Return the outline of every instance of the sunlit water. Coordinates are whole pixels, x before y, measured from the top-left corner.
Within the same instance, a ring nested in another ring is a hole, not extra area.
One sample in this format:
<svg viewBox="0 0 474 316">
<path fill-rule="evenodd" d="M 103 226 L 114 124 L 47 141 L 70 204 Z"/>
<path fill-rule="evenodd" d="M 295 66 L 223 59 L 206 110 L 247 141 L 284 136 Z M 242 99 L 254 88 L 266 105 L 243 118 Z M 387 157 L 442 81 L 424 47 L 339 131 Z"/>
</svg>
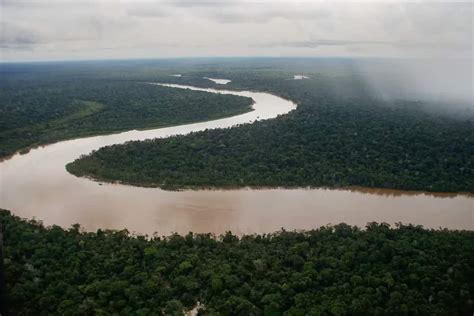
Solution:
<svg viewBox="0 0 474 316">
<path fill-rule="evenodd" d="M 147 234 L 156 232 L 160 234 L 196 232 L 209 232 L 220 233 L 230 230 L 238 234 L 272 232 L 283 227 L 287 229 L 308 229 L 331 223 L 343 222 L 362 226 L 371 221 L 399 222 L 421 224 L 427 227 L 444 227 L 460 229 L 473 229 L 474 199 L 466 196 L 438 197 L 427 195 L 408 195 L 396 193 L 377 194 L 372 191 L 356 192 L 346 190 L 266 189 L 262 190 L 196 191 L 172 192 L 154 188 L 144 188 L 114 184 L 102 184 L 73 176 L 65 171 L 65 165 L 82 155 L 104 146 L 135 140 L 140 140 L 186 133 L 212 128 L 228 127 L 257 120 L 269 119 L 289 112 L 297 107 L 294 103 L 270 94 L 254 92 L 240 92 L 204 89 L 169 84 L 165 86 L 251 97 L 254 101 L 254 111 L 241 115 L 212 121 L 144 131 L 135 130 L 118 134 L 65 141 L 33 150 L 25 155 L 18 155 L 0 164 L 0 207 L 12 210 L 14 214 L 24 217 L 41 219 L 46 225 L 55 224 L 66 227 L 79 222 L 85 229 L 94 231 L 99 228 L 126 229 L 132 232 Z"/>
</svg>

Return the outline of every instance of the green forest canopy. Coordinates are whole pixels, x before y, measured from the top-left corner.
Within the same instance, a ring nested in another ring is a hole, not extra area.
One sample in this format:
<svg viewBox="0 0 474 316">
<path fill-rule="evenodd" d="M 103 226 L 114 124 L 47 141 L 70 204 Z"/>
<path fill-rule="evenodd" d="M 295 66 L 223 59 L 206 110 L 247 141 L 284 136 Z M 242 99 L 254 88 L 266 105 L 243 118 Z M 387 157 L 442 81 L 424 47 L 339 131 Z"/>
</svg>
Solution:
<svg viewBox="0 0 474 316">
<path fill-rule="evenodd" d="M 228 129 L 210 130 L 189 135 L 116 145 L 101 149 L 68 165 L 67 170 L 75 175 L 144 186 L 158 186 L 166 189 L 216 187 L 232 188 L 249 186 L 318 187 L 343 187 L 358 186 L 441 192 L 474 192 L 474 122 L 472 116 L 442 113 L 443 106 L 430 102 L 381 99 L 352 72 L 337 75 L 313 74 L 307 80 L 289 80 L 289 73 L 242 70 L 210 73 L 215 76 L 233 79 L 225 89 L 252 89 L 271 92 L 296 102 L 298 109 L 276 119 Z M 201 78 L 205 73 L 197 73 L 172 79 L 181 83 L 208 86 L 212 84 Z"/>
<path fill-rule="evenodd" d="M 34 64 L 4 65 L 0 68 L 0 95 L 14 96 L 17 107 L 6 110 L 5 103 L 0 103 L 0 126 L 18 132 L 0 137 L 1 155 L 38 143 L 49 142 L 94 130 L 94 134 L 116 131 L 117 127 L 91 118 L 105 112 L 109 105 L 100 98 L 110 93 L 127 97 L 154 98 L 156 89 L 138 83 L 146 81 L 170 82 L 220 88 L 202 76 L 233 79 L 225 89 L 253 89 L 270 92 L 295 101 L 299 106 L 295 112 L 277 119 L 233 129 L 206 132 L 163 140 L 163 157 L 173 158 L 178 152 L 193 153 L 195 160 L 184 159 L 172 175 L 167 164 L 158 168 L 154 159 L 148 160 L 152 178 L 145 178 L 138 168 L 133 179 L 130 175 L 134 162 L 121 175 L 116 169 L 129 154 L 157 153 L 156 142 L 132 143 L 127 147 L 110 147 L 70 167 L 76 173 L 90 171 L 95 159 L 103 154 L 108 168 L 94 170 L 94 174 L 142 185 L 162 185 L 165 177 L 169 188 L 210 184 L 224 186 L 285 183 L 289 186 L 303 184 L 336 186 L 358 184 L 439 191 L 473 191 L 473 113 L 446 113 L 444 105 L 433 111 L 433 103 L 382 99 L 353 72 L 346 61 L 285 62 L 281 60 L 266 62 L 260 59 L 252 62 L 237 60 L 221 63 L 180 61 Z M 281 231 L 272 234 L 237 236 L 230 233 L 217 237 L 208 234 L 146 238 L 121 231 L 83 232 L 78 224 L 66 230 L 57 226 L 46 227 L 37 221 L 25 221 L 1 209 L 0 220 L 4 230 L 7 282 L 11 314 L 126 314 L 149 315 L 165 313 L 178 315 L 202 302 L 206 315 L 299 315 L 432 314 L 471 315 L 474 310 L 474 234 L 470 231 L 428 230 L 418 226 L 369 223 L 364 230 L 343 224 L 302 232 Z M 166 89 L 166 100 L 174 101 L 183 96 L 183 90 Z M 132 116 L 134 121 L 120 122 L 129 129 L 144 121 L 144 117 Z M 308 80 L 289 80 L 295 72 L 309 76 Z M 243 111 L 248 111 L 248 100 L 234 104 Z M 75 96 L 57 107 L 55 102 L 66 95 Z M 116 109 L 128 113 L 128 105 L 118 101 Z M 183 173 L 196 163 L 203 171 Z M 106 155 L 115 150 L 119 156 L 115 162 Z M 236 173 L 242 176 L 236 185 L 232 176 Z M 36 109 L 23 114 L 23 106 Z M 34 95 L 43 98 L 38 107 Z M 183 73 L 181 78 L 170 77 L 174 73 Z M 23 87 L 16 97 L 15 86 Z M 148 103 L 136 105 L 145 110 Z M 228 168 L 228 173 L 223 173 L 221 166 Z M 237 148 L 243 157 L 236 157 Z"/>
<path fill-rule="evenodd" d="M 0 220 L 4 231 L 5 261 L 9 302 L 12 314 L 31 315 L 113 314 L 130 315 L 182 315 L 183 309 L 191 309 L 199 302 L 204 306 L 201 315 L 395 315 L 470 315 L 474 310 L 474 231 L 429 230 L 416 226 L 399 224 L 394 228 L 386 224 L 369 223 L 364 230 L 343 224 L 301 232 L 280 231 L 272 234 L 236 236 L 230 233 L 217 237 L 207 234 L 191 234 L 149 238 L 131 235 L 128 231 L 99 230 L 95 232 L 83 232 L 78 224 L 66 229 L 56 226 L 46 227 L 36 220 L 25 221 L 1 209 Z"/>
<path fill-rule="evenodd" d="M 24 80 L 15 77 L 6 82 L 0 82 L 0 158 L 7 156 L 21 149 L 75 137 L 105 134 L 142 128 L 154 128 L 215 119 L 240 114 L 251 110 L 252 99 L 230 95 L 218 95 L 205 92 L 175 89 L 138 82 L 100 79 L 93 75 L 89 78 L 75 79 L 73 75 L 66 80 L 61 77 L 46 80 L 36 75 Z"/>
</svg>

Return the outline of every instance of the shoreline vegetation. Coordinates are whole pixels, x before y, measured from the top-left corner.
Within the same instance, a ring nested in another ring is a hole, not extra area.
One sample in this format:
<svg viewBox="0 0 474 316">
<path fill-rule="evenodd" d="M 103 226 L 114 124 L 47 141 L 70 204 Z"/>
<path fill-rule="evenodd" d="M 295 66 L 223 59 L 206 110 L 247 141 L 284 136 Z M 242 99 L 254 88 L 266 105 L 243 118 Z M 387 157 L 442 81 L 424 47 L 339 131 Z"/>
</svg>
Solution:
<svg viewBox="0 0 474 316">
<path fill-rule="evenodd" d="M 385 223 L 368 223 L 364 229 L 344 224 L 330 225 L 304 231 L 279 231 L 274 233 L 237 236 L 230 232 L 217 236 L 210 234 L 196 234 L 160 236 L 156 234 L 152 236 L 133 235 L 126 230 L 100 230 L 85 233 L 78 224 L 65 229 L 55 225 L 46 227 L 38 220 L 26 220 L 0 209 L 0 223 L 3 228 L 5 269 L 10 312 L 14 314 L 106 314 L 113 313 L 146 315 L 163 314 L 184 315 L 183 311 L 187 311 L 199 306 L 200 315 L 292 315 L 325 314 L 343 315 L 362 314 L 420 314 L 425 315 L 444 314 L 459 315 L 470 314 L 474 308 L 474 232 L 443 229 L 425 229 L 421 226 L 398 224 L 393 227 Z"/>
<path fill-rule="evenodd" d="M 32 82 L 13 81 L 2 85 L 0 97 L 3 101 L 0 113 L 2 113 L 0 135 L 0 162 L 7 160 L 18 154 L 26 154 L 32 149 L 56 143 L 62 141 L 80 138 L 113 134 L 134 130 L 141 130 L 161 128 L 207 121 L 234 116 L 252 111 L 253 99 L 232 95 L 219 95 L 206 92 L 189 90 L 181 91 L 157 85 L 151 85 L 133 81 L 125 82 L 116 80 L 102 80 L 71 82 L 63 82 L 59 80 L 40 84 Z M 95 101 L 83 101 L 78 98 L 87 98 Z"/>
<path fill-rule="evenodd" d="M 249 82 L 247 74 L 231 73 L 218 75 L 223 78 L 227 75 L 232 81 L 226 86 L 225 90 L 261 90 L 290 100 L 298 105 L 296 110 L 272 120 L 258 122 L 245 126 L 199 132 L 167 138 L 104 147 L 67 165 L 67 170 L 77 176 L 86 176 L 103 181 L 148 187 L 158 187 L 168 190 L 215 188 L 219 189 L 283 187 L 288 188 L 321 188 L 350 189 L 355 187 L 379 190 L 384 189 L 417 192 L 447 193 L 472 196 L 474 189 L 474 121 L 468 116 L 463 118 L 446 115 L 425 109 L 431 104 L 418 101 L 385 101 L 372 97 L 363 85 L 350 78 L 339 79 L 337 85 L 353 86 L 352 90 L 343 93 L 331 86 L 333 78 L 320 75 L 303 80 L 290 81 L 279 78 L 259 78 Z M 185 85 L 206 86 L 197 76 L 191 77 L 184 75 L 178 79 Z"/>
</svg>

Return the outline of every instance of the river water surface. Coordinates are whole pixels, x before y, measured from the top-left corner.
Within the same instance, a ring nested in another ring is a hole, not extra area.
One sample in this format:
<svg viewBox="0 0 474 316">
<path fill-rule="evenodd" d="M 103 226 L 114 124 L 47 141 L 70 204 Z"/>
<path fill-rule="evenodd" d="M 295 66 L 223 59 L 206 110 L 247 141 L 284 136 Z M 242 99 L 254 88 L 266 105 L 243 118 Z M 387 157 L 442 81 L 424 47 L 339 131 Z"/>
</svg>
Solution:
<svg viewBox="0 0 474 316">
<path fill-rule="evenodd" d="M 212 121 L 144 131 L 132 131 L 111 135 L 91 137 L 65 141 L 32 150 L 27 155 L 16 155 L 10 159 L 0 163 L 0 207 L 5 208 L 22 217 L 39 219 L 48 225 L 55 224 L 67 227 L 77 222 L 87 230 L 93 231 L 99 228 L 121 229 L 126 228 L 130 231 L 145 234 L 160 234 L 196 232 L 222 233 L 228 230 L 238 234 L 270 232 L 280 229 L 309 229 L 332 223 L 344 222 L 362 226 L 371 221 L 394 223 L 399 222 L 419 224 L 432 228 L 444 227 L 456 229 L 474 229 L 474 198 L 466 196 L 443 197 L 421 194 L 417 195 L 386 191 L 361 191 L 314 189 L 213 190 L 172 192 L 154 188 L 144 188 L 115 184 L 102 184 L 73 176 L 65 171 L 65 165 L 79 157 L 101 147 L 133 140 L 140 140 L 186 133 L 212 128 L 228 127 L 257 120 L 268 119 L 287 113 L 296 108 L 295 104 L 271 94 L 245 91 L 239 92 L 197 88 L 170 84 L 165 86 L 177 88 L 188 88 L 215 93 L 232 94 L 254 98 L 254 111 L 241 115 Z"/>
</svg>

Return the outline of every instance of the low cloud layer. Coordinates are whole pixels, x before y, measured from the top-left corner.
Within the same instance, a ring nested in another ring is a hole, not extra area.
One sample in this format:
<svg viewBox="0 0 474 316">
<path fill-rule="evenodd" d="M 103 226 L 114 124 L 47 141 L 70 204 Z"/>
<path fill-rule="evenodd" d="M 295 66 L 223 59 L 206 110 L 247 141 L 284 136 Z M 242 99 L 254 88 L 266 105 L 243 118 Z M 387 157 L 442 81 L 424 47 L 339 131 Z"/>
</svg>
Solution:
<svg viewBox="0 0 474 316">
<path fill-rule="evenodd" d="M 75 59 L 148 58 L 210 56 L 310 56 L 391 57 L 468 58 L 472 53 L 473 5 L 469 3 L 395 2 L 376 3 L 354 2 L 336 2 L 230 1 L 161 1 L 63 0 L 1 0 L 0 30 L 1 61 L 11 61 Z"/>
</svg>

